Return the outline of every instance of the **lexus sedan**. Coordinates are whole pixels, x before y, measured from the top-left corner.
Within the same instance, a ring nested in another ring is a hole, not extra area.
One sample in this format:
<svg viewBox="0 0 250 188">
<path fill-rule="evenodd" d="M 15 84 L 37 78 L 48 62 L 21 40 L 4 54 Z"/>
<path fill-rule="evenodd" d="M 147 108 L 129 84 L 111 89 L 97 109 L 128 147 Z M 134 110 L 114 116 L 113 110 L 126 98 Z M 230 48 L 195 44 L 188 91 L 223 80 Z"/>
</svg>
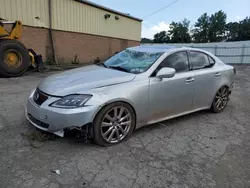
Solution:
<svg viewBox="0 0 250 188">
<path fill-rule="evenodd" d="M 74 129 L 85 130 L 92 137 L 96 144 L 103 146 L 107 146 L 119 143 L 131 136 L 134 130 L 146 125 L 151 124 L 198 111 L 208 109 L 217 113 L 223 111 L 229 100 L 229 96 L 234 84 L 234 79 L 236 72 L 232 66 L 225 64 L 211 53 L 199 49 L 162 45 L 146 45 L 144 46 L 132 47 L 118 53 L 102 63 L 71 70 L 51 76 L 42 81 L 29 97 L 27 105 L 26 114 L 27 119 L 36 127 L 40 129 L 63 137 L 65 131 Z"/>
</svg>

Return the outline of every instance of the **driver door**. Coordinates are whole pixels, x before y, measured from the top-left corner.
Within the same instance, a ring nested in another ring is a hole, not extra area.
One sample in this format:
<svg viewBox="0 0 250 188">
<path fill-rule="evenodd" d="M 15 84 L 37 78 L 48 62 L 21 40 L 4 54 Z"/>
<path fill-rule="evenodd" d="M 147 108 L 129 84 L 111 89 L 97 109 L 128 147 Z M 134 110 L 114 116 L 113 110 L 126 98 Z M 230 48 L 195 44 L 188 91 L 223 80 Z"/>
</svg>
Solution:
<svg viewBox="0 0 250 188">
<path fill-rule="evenodd" d="M 149 85 L 149 110 L 150 108 L 149 122 L 159 121 L 169 116 L 173 116 L 179 114 L 192 110 L 193 99 L 194 89 L 194 75 L 192 71 L 190 71 L 188 56 L 186 51 L 181 51 L 170 55 L 164 60 L 162 62 L 150 78 Z M 174 68 L 176 72 L 175 76 L 171 78 L 163 78 L 161 79 L 156 76 L 158 71 L 163 67 L 167 67 Z"/>
</svg>

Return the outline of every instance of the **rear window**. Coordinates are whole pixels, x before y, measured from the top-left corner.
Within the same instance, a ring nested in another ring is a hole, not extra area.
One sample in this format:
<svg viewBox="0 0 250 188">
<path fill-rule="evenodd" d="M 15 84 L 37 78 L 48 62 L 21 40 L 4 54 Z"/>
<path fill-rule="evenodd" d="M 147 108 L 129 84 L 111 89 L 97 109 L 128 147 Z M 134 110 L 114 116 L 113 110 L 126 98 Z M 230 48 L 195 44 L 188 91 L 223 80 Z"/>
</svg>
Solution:
<svg viewBox="0 0 250 188">
<path fill-rule="evenodd" d="M 208 55 L 204 53 L 195 51 L 191 51 L 190 53 L 190 57 L 192 65 L 193 70 L 201 69 L 206 68 L 212 67 L 211 66 L 210 61 Z"/>
</svg>

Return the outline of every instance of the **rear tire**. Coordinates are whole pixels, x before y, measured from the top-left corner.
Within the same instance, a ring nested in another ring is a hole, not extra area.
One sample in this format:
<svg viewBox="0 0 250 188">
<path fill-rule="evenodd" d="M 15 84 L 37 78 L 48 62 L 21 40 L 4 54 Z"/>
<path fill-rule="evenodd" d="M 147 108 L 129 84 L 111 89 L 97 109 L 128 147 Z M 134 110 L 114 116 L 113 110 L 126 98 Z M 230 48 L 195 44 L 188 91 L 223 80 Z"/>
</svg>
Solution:
<svg viewBox="0 0 250 188">
<path fill-rule="evenodd" d="M 136 119 L 134 111 L 131 106 L 125 103 L 121 102 L 116 102 L 106 106 L 102 109 L 100 111 L 97 115 L 93 123 L 93 138 L 96 144 L 100 145 L 101 146 L 109 146 L 113 145 L 118 144 L 125 140 L 131 136 L 136 124 Z"/>
<path fill-rule="evenodd" d="M 16 40 L 12 40 L 9 39 L 5 40 L 0 40 L 0 76 L 3 77 L 16 77 L 20 76 L 25 73 L 28 68 L 30 64 L 30 59 L 28 51 L 22 43 Z M 9 58 L 11 57 L 12 59 Z"/>
<path fill-rule="evenodd" d="M 221 87 L 217 92 L 211 107 L 211 111 L 215 113 L 219 113 L 223 111 L 227 105 L 227 104 L 229 100 L 229 89 L 225 86 L 223 87 Z"/>
</svg>

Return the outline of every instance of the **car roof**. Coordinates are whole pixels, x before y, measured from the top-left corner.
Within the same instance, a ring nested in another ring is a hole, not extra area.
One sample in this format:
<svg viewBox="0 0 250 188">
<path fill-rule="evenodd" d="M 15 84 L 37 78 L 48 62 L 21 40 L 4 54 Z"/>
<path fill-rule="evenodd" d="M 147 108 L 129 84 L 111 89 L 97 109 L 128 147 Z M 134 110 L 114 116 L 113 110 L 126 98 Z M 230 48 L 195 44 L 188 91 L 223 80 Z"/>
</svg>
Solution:
<svg viewBox="0 0 250 188">
<path fill-rule="evenodd" d="M 202 52 L 214 57 L 211 53 L 202 49 L 189 47 L 181 46 L 168 45 L 162 44 L 155 44 L 151 45 L 144 45 L 133 47 L 128 48 L 126 49 L 134 50 L 139 52 L 156 53 L 174 52 L 176 52 L 184 50 L 197 51 Z"/>
<path fill-rule="evenodd" d="M 131 47 L 127 49 L 138 51 L 141 52 L 149 52 L 154 53 L 161 52 L 163 53 L 174 49 L 178 49 L 182 47 L 180 46 L 164 45 L 140 45 L 142 46 Z"/>
</svg>

